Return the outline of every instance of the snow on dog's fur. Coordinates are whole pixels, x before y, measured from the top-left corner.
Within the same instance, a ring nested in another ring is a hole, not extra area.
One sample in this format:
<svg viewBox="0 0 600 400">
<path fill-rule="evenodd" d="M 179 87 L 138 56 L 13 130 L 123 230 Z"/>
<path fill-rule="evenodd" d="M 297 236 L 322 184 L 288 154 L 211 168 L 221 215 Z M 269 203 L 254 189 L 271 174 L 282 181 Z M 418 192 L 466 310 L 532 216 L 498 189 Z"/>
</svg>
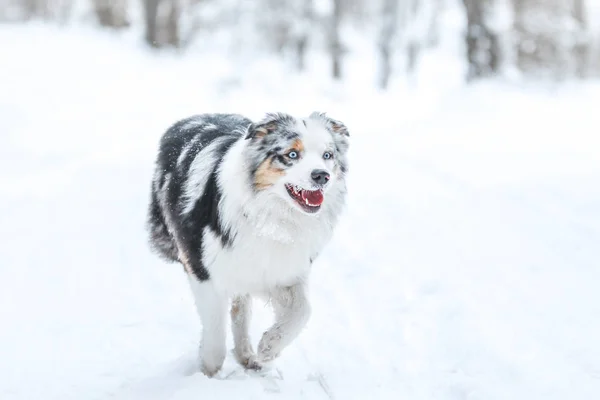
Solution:
<svg viewBox="0 0 600 400">
<path fill-rule="evenodd" d="M 171 127 L 162 138 L 152 187 L 149 214 L 150 237 L 153 248 L 167 260 L 181 262 L 187 273 L 203 328 L 201 355 L 202 372 L 212 377 L 221 367 L 226 353 L 226 322 L 229 299 L 236 359 L 246 368 L 259 369 L 263 363 L 273 360 L 300 332 L 309 318 L 310 308 L 306 295 L 306 282 L 313 261 L 329 240 L 343 205 L 346 193 L 345 176 L 347 168 L 348 131 L 342 123 L 317 112 L 302 119 L 279 113 L 269 114 L 260 122 L 254 123 L 242 116 L 233 114 L 205 114 L 182 120 Z M 255 353 L 251 346 L 248 331 L 253 295 L 270 297 L 275 313 L 275 324 L 265 332 Z"/>
</svg>

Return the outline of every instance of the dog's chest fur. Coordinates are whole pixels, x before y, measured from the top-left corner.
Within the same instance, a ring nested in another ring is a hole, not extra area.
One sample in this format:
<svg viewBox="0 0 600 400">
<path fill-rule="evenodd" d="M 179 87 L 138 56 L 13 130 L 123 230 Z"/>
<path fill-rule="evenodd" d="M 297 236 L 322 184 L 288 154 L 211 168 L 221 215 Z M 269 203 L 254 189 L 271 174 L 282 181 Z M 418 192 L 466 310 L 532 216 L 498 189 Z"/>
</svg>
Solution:
<svg viewBox="0 0 600 400">
<path fill-rule="evenodd" d="M 268 293 L 271 288 L 291 285 L 307 278 L 313 260 L 328 240 L 331 233 L 322 222 L 315 218 L 304 218 L 294 221 L 265 222 L 254 218 L 242 217 L 237 222 L 233 244 L 228 247 L 223 247 L 222 243 L 209 228 L 204 231 L 204 262 L 215 285 L 221 289 L 232 294 L 241 293 Z"/>
</svg>

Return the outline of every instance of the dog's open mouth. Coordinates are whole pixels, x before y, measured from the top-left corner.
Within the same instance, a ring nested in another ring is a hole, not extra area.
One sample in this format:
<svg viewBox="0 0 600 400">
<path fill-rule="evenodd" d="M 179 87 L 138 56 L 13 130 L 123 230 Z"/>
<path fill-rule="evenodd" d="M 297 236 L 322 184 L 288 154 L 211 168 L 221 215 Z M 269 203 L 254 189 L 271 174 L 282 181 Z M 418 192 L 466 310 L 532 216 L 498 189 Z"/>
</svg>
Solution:
<svg viewBox="0 0 600 400">
<path fill-rule="evenodd" d="M 286 184 L 286 188 L 288 193 L 301 207 L 305 211 L 311 213 L 317 212 L 320 208 L 323 202 L 324 198 L 322 189 L 312 190 L 304 189 L 296 185 Z"/>
</svg>

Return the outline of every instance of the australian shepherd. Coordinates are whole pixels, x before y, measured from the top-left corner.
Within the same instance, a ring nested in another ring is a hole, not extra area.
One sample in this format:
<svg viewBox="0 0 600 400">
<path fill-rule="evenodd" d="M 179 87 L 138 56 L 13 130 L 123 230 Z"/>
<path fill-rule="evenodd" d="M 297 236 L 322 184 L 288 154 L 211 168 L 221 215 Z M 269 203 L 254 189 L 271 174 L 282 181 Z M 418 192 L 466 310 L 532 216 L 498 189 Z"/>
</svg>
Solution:
<svg viewBox="0 0 600 400">
<path fill-rule="evenodd" d="M 310 310 L 306 287 L 311 265 L 331 237 L 346 196 L 345 178 L 347 170 L 348 131 L 344 124 L 321 113 L 314 113 L 303 119 L 276 112 L 256 123 L 238 114 L 203 114 L 182 120 L 170 127 L 161 139 L 152 186 L 148 220 L 152 247 L 167 260 L 181 263 L 185 269 L 202 324 L 201 371 L 211 377 L 219 371 L 225 359 L 227 315 L 231 316 L 235 358 L 245 368 L 259 370 L 294 340 L 308 321 Z M 268 297 L 274 309 L 275 324 L 263 334 L 255 353 L 249 336 L 252 296 Z"/>
</svg>

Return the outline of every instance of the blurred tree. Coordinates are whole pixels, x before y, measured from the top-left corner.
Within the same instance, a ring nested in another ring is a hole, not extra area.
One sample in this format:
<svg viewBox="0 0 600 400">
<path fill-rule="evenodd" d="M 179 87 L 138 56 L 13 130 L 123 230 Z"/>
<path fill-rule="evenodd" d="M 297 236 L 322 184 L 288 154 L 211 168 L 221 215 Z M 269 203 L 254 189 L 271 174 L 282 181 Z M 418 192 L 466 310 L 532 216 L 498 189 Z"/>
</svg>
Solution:
<svg viewBox="0 0 600 400">
<path fill-rule="evenodd" d="M 312 26 L 314 23 L 314 5 L 313 0 L 299 0 L 299 18 L 294 19 L 295 23 L 293 33 L 296 51 L 296 64 L 299 71 L 305 70 L 306 66 L 306 55 Z"/>
<path fill-rule="evenodd" d="M 127 14 L 128 4 L 127 0 L 93 0 L 96 15 L 101 26 L 113 28 L 124 28 L 129 26 L 129 22 Z"/>
<path fill-rule="evenodd" d="M 409 76 L 413 75 L 416 69 L 419 57 L 424 49 L 432 47 L 436 45 L 438 40 L 437 26 L 438 22 L 438 17 L 442 4 L 442 0 L 403 0 L 404 7 L 401 12 L 402 28 L 404 31 L 402 39 L 406 54 L 406 72 Z"/>
<path fill-rule="evenodd" d="M 148 45 L 156 48 L 160 47 L 158 36 L 159 36 L 158 29 L 159 25 L 158 18 L 158 10 L 161 0 L 144 0 L 144 10 L 145 32 L 145 39 Z"/>
<path fill-rule="evenodd" d="M 492 8 L 492 0 L 463 0 L 467 19 L 467 28 L 465 36 L 467 51 L 468 69 L 467 80 L 470 80 L 489 76 L 497 73 L 499 69 L 500 49 L 498 36 L 491 28 L 490 23 Z"/>
<path fill-rule="evenodd" d="M 545 75 L 556 78 L 563 78 L 575 75 L 583 76 L 587 74 L 588 62 L 589 38 L 585 16 L 585 5 L 583 0 L 513 0 L 515 15 L 514 27 L 516 39 L 517 65 L 522 72 L 529 75 L 541 76 Z"/>
<path fill-rule="evenodd" d="M 51 16 L 50 2 L 47 0 L 23 0 L 24 7 L 25 11 L 25 19 L 36 18 L 42 18 L 47 19 Z"/>
<path fill-rule="evenodd" d="M 8 21 L 15 22 L 33 19 L 43 19 L 49 21 L 58 21 L 64 23 L 69 20 L 74 0 L 0 0 L 0 21 Z"/>
<path fill-rule="evenodd" d="M 343 51 L 342 46 L 340 30 L 343 11 L 343 0 L 333 0 L 333 7 L 329 29 L 329 43 L 332 65 L 332 77 L 335 79 L 341 79 L 342 75 L 342 55 Z"/>
<path fill-rule="evenodd" d="M 379 87 L 382 89 L 386 89 L 389 84 L 390 76 L 392 72 L 392 64 L 391 60 L 392 56 L 392 48 L 393 40 L 398 30 L 398 21 L 399 17 L 398 12 L 398 0 L 383 0 L 382 9 L 381 7 L 382 17 L 381 28 L 378 43 L 378 47 L 380 58 Z"/>
<path fill-rule="evenodd" d="M 258 30 L 268 48 L 273 50 L 282 56 L 291 55 L 294 59 L 294 63 L 298 71 L 303 71 L 306 66 L 306 58 L 308 47 L 312 32 L 315 28 L 314 0 L 259 0 L 260 7 L 252 12 L 252 15 L 246 16 L 255 19 Z"/>
<path fill-rule="evenodd" d="M 444 0 L 430 0 L 431 6 L 431 12 L 428 21 L 426 40 L 427 47 L 434 47 L 438 45 L 439 39 L 439 24 L 440 14 L 442 13 Z"/>
<path fill-rule="evenodd" d="M 172 46 L 178 48 L 181 46 L 181 41 L 179 23 L 181 15 L 181 5 L 180 0 L 144 0 L 145 39 L 148 45 L 155 48 L 159 48 L 167 46 Z"/>
<path fill-rule="evenodd" d="M 575 46 L 574 46 L 576 75 L 581 78 L 584 78 L 588 76 L 590 67 L 590 52 L 591 42 L 588 30 L 588 25 L 585 1 L 583 0 L 573 0 L 572 14 L 577 26 L 577 36 Z"/>
<path fill-rule="evenodd" d="M 283 54 L 291 42 L 292 26 L 293 20 L 299 16 L 294 14 L 294 6 L 297 1 L 263 0 L 260 3 L 262 7 L 255 11 L 257 15 L 251 16 L 257 20 L 258 27 L 267 40 L 270 46 L 278 53 Z"/>
<path fill-rule="evenodd" d="M 167 44 L 176 48 L 180 48 L 181 46 L 180 28 L 181 6 L 181 0 L 171 0 L 167 2 L 167 6 L 168 10 L 166 22 L 166 42 Z"/>
</svg>

